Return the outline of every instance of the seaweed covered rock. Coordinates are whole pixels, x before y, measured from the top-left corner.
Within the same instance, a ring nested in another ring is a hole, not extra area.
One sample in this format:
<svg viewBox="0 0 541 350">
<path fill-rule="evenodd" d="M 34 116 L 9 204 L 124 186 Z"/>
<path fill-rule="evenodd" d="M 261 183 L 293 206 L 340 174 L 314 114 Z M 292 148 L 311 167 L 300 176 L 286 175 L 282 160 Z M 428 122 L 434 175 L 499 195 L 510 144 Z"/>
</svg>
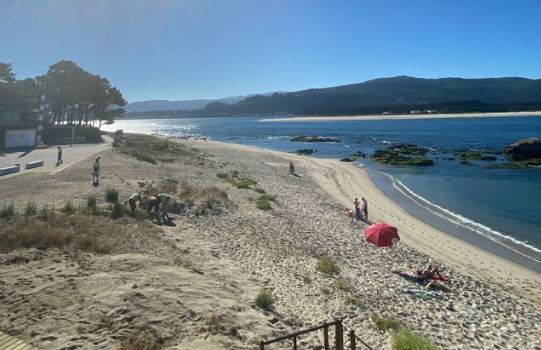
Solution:
<svg viewBox="0 0 541 350">
<path fill-rule="evenodd" d="M 294 153 L 298 154 L 309 155 L 314 153 L 314 150 L 312 149 L 298 149 L 300 150 L 296 150 Z"/>
<path fill-rule="evenodd" d="M 429 166 L 434 164 L 433 160 L 426 157 L 426 155 L 429 151 L 429 149 L 411 144 L 400 144 L 391 146 L 385 149 L 376 150 L 370 158 L 381 163 L 393 165 L 422 166 Z"/>
</svg>

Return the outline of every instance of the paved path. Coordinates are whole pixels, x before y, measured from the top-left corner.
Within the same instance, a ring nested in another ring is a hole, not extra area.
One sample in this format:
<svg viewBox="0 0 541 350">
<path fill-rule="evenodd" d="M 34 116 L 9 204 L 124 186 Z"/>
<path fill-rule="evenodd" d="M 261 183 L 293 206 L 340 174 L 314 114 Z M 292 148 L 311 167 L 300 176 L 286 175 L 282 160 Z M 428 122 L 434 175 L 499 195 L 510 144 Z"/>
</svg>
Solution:
<svg viewBox="0 0 541 350">
<path fill-rule="evenodd" d="M 109 138 L 103 138 L 107 141 L 100 144 L 82 144 L 70 146 L 62 146 L 63 152 L 63 164 L 56 168 L 57 154 L 57 149 L 55 145 L 44 149 L 34 149 L 29 152 L 20 152 L 22 151 L 0 153 L 0 168 L 11 166 L 17 164 L 21 164 L 21 169 L 18 173 L 2 176 L 0 176 L 0 180 L 32 172 L 56 173 L 65 169 L 71 165 L 102 151 L 112 148 Z M 28 170 L 24 169 L 24 165 L 30 161 L 44 160 L 44 166 Z"/>
<path fill-rule="evenodd" d="M 6 334 L 0 331 L 0 350 L 36 350 L 38 349 L 34 347 L 25 343 L 24 342 Z"/>
</svg>

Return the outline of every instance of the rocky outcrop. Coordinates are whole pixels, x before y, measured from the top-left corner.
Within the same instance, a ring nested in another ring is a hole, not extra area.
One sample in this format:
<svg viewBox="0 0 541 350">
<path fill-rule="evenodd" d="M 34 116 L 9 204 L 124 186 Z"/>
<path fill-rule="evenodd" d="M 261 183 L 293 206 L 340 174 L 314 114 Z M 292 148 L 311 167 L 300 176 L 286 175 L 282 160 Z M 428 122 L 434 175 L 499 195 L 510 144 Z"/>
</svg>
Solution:
<svg viewBox="0 0 541 350">
<path fill-rule="evenodd" d="M 296 142 L 330 142 L 339 143 L 340 141 L 338 138 L 332 137 L 312 136 L 300 135 L 289 138 L 289 141 Z"/>
<path fill-rule="evenodd" d="M 507 156 L 514 160 L 541 159 L 541 138 L 532 138 L 524 140 L 520 140 L 505 148 L 503 153 Z"/>
</svg>

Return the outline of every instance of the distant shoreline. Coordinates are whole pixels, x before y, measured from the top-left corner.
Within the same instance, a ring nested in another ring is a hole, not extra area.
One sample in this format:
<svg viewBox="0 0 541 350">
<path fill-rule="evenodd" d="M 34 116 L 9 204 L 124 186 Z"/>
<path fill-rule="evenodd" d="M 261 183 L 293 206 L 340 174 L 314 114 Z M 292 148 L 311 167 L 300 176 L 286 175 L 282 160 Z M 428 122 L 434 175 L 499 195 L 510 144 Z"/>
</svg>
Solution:
<svg viewBox="0 0 541 350">
<path fill-rule="evenodd" d="M 369 115 L 347 116 L 299 116 L 275 118 L 267 118 L 260 120 L 266 122 L 276 122 L 289 121 L 293 122 L 308 121 L 346 121 L 369 120 L 383 120 L 430 119 L 470 118 L 504 117 L 541 117 L 541 111 L 529 112 L 502 112 L 480 113 L 461 113 L 439 114 L 407 114 Z"/>
</svg>

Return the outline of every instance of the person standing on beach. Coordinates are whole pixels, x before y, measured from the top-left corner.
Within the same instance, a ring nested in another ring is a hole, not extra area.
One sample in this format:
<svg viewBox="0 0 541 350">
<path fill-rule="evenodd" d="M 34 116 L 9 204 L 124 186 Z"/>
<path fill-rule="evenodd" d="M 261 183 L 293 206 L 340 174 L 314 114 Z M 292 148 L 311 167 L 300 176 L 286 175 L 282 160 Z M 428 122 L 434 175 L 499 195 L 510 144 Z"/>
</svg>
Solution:
<svg viewBox="0 0 541 350">
<path fill-rule="evenodd" d="M 295 172 L 295 168 L 292 162 L 290 160 L 289 167 L 289 172 L 290 174 L 294 174 Z"/>
<path fill-rule="evenodd" d="M 93 184 L 97 184 L 99 183 L 99 179 L 100 163 L 99 164 L 100 157 L 97 157 L 93 165 L 93 170 L 92 174 L 93 178 Z"/>
<path fill-rule="evenodd" d="M 358 221 L 362 220 L 362 216 L 360 207 L 360 203 L 358 199 L 359 198 L 355 198 L 354 202 L 355 212 L 355 217 L 357 221 Z"/>
<path fill-rule="evenodd" d="M 63 163 L 62 156 L 62 150 L 61 146 L 57 146 L 57 162 L 56 166 L 58 166 Z"/>
<path fill-rule="evenodd" d="M 365 220 L 368 220 L 368 206 L 367 201 L 363 196 L 362 198 L 362 202 L 363 202 L 362 206 L 362 210 L 364 217 Z"/>
</svg>

